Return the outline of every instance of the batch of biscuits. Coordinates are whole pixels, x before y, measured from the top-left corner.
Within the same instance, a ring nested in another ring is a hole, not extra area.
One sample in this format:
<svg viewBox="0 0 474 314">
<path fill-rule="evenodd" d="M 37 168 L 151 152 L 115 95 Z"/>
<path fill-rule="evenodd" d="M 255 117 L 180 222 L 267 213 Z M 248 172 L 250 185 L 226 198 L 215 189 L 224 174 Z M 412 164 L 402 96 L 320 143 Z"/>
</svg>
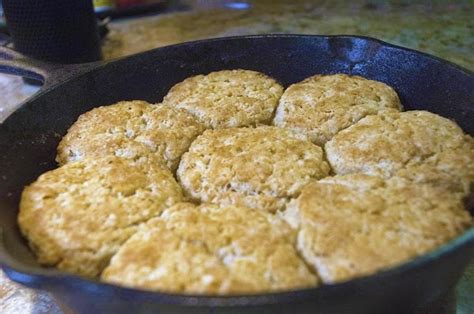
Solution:
<svg viewBox="0 0 474 314">
<path fill-rule="evenodd" d="M 284 89 L 274 78 L 251 70 L 225 70 L 188 78 L 172 87 L 161 103 L 153 104 L 138 100 L 106 104 L 81 115 L 60 142 L 57 151 L 58 168 L 44 173 L 23 191 L 18 219 L 21 230 L 41 265 L 123 286 L 162 292 L 218 295 L 263 293 L 313 287 L 340 282 L 382 271 L 434 250 L 473 226 L 473 219 L 463 204 L 474 184 L 474 139 L 465 133 L 451 120 L 426 111 L 404 111 L 396 91 L 383 83 L 345 74 L 315 75 Z"/>
</svg>

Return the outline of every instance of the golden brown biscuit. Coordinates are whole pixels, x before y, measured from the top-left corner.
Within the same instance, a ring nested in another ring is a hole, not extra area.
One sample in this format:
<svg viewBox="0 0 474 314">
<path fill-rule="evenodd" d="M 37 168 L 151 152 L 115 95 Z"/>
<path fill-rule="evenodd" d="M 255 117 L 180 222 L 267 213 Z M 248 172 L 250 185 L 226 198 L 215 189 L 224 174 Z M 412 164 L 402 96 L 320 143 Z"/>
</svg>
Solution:
<svg viewBox="0 0 474 314">
<path fill-rule="evenodd" d="M 72 162 L 41 175 L 36 182 L 25 188 L 22 195 L 18 220 L 22 232 L 29 241 L 32 248 L 36 253 L 41 264 L 54 265 L 69 272 L 92 277 L 98 275 L 107 264 L 111 256 L 117 251 L 121 244 L 135 232 L 138 224 L 158 215 L 166 208 L 183 200 L 182 191 L 169 170 L 158 163 L 145 161 L 139 163 L 115 157 L 87 158 L 77 162 Z"/>
<path fill-rule="evenodd" d="M 471 217 L 463 207 L 462 199 L 456 194 L 450 193 L 443 189 L 424 184 L 414 184 L 409 181 L 396 178 L 385 181 L 380 178 L 361 174 L 330 177 L 307 185 L 298 198 L 290 203 L 283 215 L 289 223 L 299 229 L 297 246 L 302 255 L 325 283 L 333 283 L 372 273 L 401 263 L 431 250 L 454 238 L 472 225 Z"/>
<path fill-rule="evenodd" d="M 243 207 L 225 206 L 206 204 L 198 206 L 188 203 L 180 203 L 168 209 L 158 218 L 152 219 L 145 225 L 122 246 L 102 275 L 103 280 L 121 285 L 145 289 L 181 293 L 218 294 L 236 294 L 266 292 L 311 287 L 318 283 L 317 277 L 311 273 L 303 261 L 299 258 L 293 245 L 296 240 L 296 233 L 284 221 L 273 215 Z"/>
<path fill-rule="evenodd" d="M 449 186 L 457 190 L 462 190 L 469 186 L 474 176 L 474 169 L 472 165 L 474 158 L 472 138 L 467 135 L 452 121 L 432 113 L 424 111 L 409 111 L 405 112 L 385 111 L 375 115 L 365 117 L 352 126 L 340 132 L 330 141 L 326 143 L 325 147 L 327 158 L 335 173 L 344 174 L 360 172 L 370 174 L 377 174 L 387 177 L 399 174 L 406 178 L 410 177 L 419 182 L 438 181 L 438 184 Z M 447 183 L 442 181 L 444 177 L 451 180 Z"/>
<path fill-rule="evenodd" d="M 375 114 L 381 110 L 390 108 L 400 110 L 401 106 L 398 96 L 392 88 L 381 82 L 366 79 L 359 76 L 351 76 L 343 74 L 333 75 L 316 75 L 308 78 L 287 88 L 280 99 L 273 123 L 277 126 L 291 129 L 296 132 L 308 135 L 313 142 L 319 145 L 323 145 L 341 130 L 345 129 L 367 115 Z"/>
<path fill-rule="evenodd" d="M 297 196 L 302 187 L 309 181 L 327 176 L 329 172 L 329 167 L 323 156 L 322 149 L 288 130 L 267 126 L 262 126 L 257 128 L 241 128 L 214 130 L 207 130 L 193 142 L 188 152 L 184 154 L 177 172 L 178 179 L 191 198 L 198 201 L 241 206 L 272 211 L 282 209 L 289 198 Z"/>
<path fill-rule="evenodd" d="M 474 190 L 474 138 L 465 134 L 465 139 L 460 146 L 452 149 L 447 149 L 428 157 L 421 162 L 409 162 L 407 166 L 397 171 L 395 175 L 412 181 L 418 183 L 426 183 L 440 187 L 453 192 L 459 192 L 465 195 Z"/>
<path fill-rule="evenodd" d="M 199 75 L 188 78 L 172 87 L 162 102 L 171 106 L 185 109 L 208 128 L 224 128 L 248 126 L 270 123 L 279 98 L 283 92 L 283 88 L 273 79 L 262 73 L 248 70 L 224 70 L 203 75 Z"/>
<path fill-rule="evenodd" d="M 110 155 L 132 159 L 146 158 L 150 156 L 165 163 L 174 172 L 181 156 L 188 148 L 190 144 L 198 135 L 204 131 L 204 126 L 199 123 L 186 111 L 159 104 L 153 105 L 143 101 L 123 101 L 113 105 L 96 108 L 80 116 L 78 120 L 73 124 L 58 146 L 57 160 L 59 164 L 80 160 L 86 157 L 99 157 Z"/>
</svg>

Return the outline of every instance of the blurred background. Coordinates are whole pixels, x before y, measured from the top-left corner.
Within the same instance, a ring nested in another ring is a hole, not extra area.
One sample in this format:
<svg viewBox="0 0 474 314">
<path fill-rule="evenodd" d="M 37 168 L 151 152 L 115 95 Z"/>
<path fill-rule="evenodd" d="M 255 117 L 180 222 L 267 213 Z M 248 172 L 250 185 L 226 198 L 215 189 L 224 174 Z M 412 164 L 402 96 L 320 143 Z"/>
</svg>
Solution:
<svg viewBox="0 0 474 314">
<path fill-rule="evenodd" d="M 93 0 L 93 19 L 97 26 L 98 46 L 100 54 L 93 54 L 91 58 L 108 60 L 171 44 L 206 38 L 253 34 L 282 33 L 315 34 L 351 34 L 375 37 L 391 43 L 423 51 L 448 60 L 468 69 L 474 70 L 474 4 L 473 0 L 459 1 L 358 0 L 346 1 L 317 1 L 300 0 L 286 1 L 174 0 Z M 0 275 L 0 313 L 53 313 L 59 311 L 47 295 L 18 287 Z M 22 101 L 38 91 L 38 86 L 26 84 L 21 78 L 0 74 L 0 122 L 19 106 Z M 472 265 L 458 288 L 458 313 L 474 313 L 474 265 Z M 8 29 L 4 12 L 0 7 L 0 45 L 13 47 L 12 36 L 13 29 Z M 26 0 L 0 0 L 4 5 L 26 3 Z M 32 20 L 31 14 L 29 18 L 20 15 L 18 26 Z M 62 58 L 55 62 L 69 63 L 73 59 Z M 41 12 L 32 11 L 33 17 L 40 17 Z M 45 46 L 54 47 L 54 40 Z"/>
</svg>

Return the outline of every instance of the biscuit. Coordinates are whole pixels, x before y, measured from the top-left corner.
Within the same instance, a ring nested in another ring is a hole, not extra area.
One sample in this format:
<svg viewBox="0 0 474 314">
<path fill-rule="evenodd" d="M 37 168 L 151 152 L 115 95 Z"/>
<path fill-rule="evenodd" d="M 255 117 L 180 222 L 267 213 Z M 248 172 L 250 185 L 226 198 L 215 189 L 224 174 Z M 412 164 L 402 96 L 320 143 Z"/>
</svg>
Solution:
<svg viewBox="0 0 474 314">
<path fill-rule="evenodd" d="M 158 215 L 166 208 L 183 200 L 182 191 L 169 170 L 158 163 L 145 161 L 139 163 L 114 157 L 86 158 L 81 161 L 72 162 L 43 174 L 33 183 L 24 189 L 21 199 L 18 220 L 22 232 L 29 241 L 31 247 L 38 257 L 39 263 L 50 266 L 56 266 L 60 269 L 73 273 L 90 277 L 97 276 L 107 264 L 111 256 L 117 251 L 121 244 L 136 231 L 138 224 Z"/>
<path fill-rule="evenodd" d="M 258 125 L 270 123 L 279 98 L 283 92 L 283 87 L 274 80 L 262 73 L 248 70 L 224 70 L 203 75 L 199 75 L 188 78 L 172 87 L 163 100 L 164 104 L 185 109 L 208 128 L 215 129 Z"/>
<path fill-rule="evenodd" d="M 444 150 L 429 157 L 420 162 L 411 162 L 405 167 L 397 171 L 395 175 L 412 181 L 416 183 L 434 185 L 455 193 L 460 193 L 467 196 L 472 191 L 474 191 L 474 138 L 465 134 L 465 141 L 458 147 L 451 149 Z"/>
<path fill-rule="evenodd" d="M 188 148 L 190 144 L 198 135 L 204 131 L 204 126 L 199 123 L 186 111 L 159 104 L 153 105 L 143 101 L 123 101 L 112 105 L 96 108 L 80 116 L 78 120 L 72 125 L 58 146 L 58 152 L 56 160 L 62 165 L 68 162 L 80 160 L 86 157 L 99 157 L 110 155 L 132 159 L 146 158 L 150 156 L 165 163 L 173 172 L 176 168 L 181 156 Z"/>
<path fill-rule="evenodd" d="M 224 206 L 205 204 L 198 206 L 188 203 L 180 203 L 166 210 L 160 217 L 152 219 L 125 243 L 111 260 L 110 264 L 104 271 L 101 278 L 106 282 L 143 289 L 190 294 L 231 294 L 254 293 L 303 288 L 317 285 L 318 280 L 298 255 L 293 245 L 296 240 L 296 234 L 287 223 L 275 216 L 265 212 L 242 207 Z"/>
<path fill-rule="evenodd" d="M 427 182 L 433 179 L 441 184 L 444 177 L 450 179 L 450 183 L 444 183 L 458 190 L 467 189 L 474 176 L 474 169 L 472 165 L 474 161 L 472 138 L 466 134 L 451 120 L 426 111 L 409 111 L 405 112 L 385 111 L 375 115 L 365 117 L 355 124 L 339 133 L 330 141 L 326 143 L 325 147 L 327 158 L 336 174 L 344 174 L 360 172 L 388 177 L 399 174 L 406 178 L 410 177 L 421 182 Z"/>
<path fill-rule="evenodd" d="M 284 207 L 288 199 L 297 196 L 302 187 L 309 181 L 327 176 L 330 169 L 324 158 L 322 149 L 310 142 L 288 130 L 269 126 L 262 126 L 257 128 L 240 128 L 213 130 L 207 130 L 192 143 L 188 152 L 184 154 L 177 171 L 178 178 L 185 191 L 191 199 L 198 201 L 240 206 L 266 210 L 273 212 Z"/>
<path fill-rule="evenodd" d="M 462 198 L 443 189 L 424 184 L 416 184 L 396 177 L 385 181 L 379 177 L 374 177 L 362 174 L 352 174 L 327 178 L 309 184 L 303 189 L 299 197 L 291 202 L 282 216 L 294 227 L 298 229 L 297 247 L 306 262 L 311 265 L 324 283 L 332 283 L 370 274 L 399 264 L 432 250 L 457 236 L 472 225 L 472 219 L 463 206 Z"/>
<path fill-rule="evenodd" d="M 401 105 L 397 93 L 390 87 L 381 82 L 366 79 L 359 76 L 351 76 L 343 74 L 333 75 L 315 75 L 288 87 L 283 94 L 278 105 L 273 123 L 277 126 L 291 129 L 296 132 L 308 135 L 313 142 L 319 145 L 323 145 L 341 130 L 345 129 L 367 115 L 375 114 L 381 110 L 390 108 L 401 110 Z"/>
</svg>

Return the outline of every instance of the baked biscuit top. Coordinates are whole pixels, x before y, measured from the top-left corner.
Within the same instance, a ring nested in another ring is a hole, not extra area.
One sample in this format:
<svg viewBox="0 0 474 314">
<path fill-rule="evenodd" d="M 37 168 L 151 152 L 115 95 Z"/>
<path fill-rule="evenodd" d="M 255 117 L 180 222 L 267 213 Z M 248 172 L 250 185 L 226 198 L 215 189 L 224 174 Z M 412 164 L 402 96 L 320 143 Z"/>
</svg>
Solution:
<svg viewBox="0 0 474 314">
<path fill-rule="evenodd" d="M 319 145 L 323 145 L 341 130 L 345 129 L 367 115 L 375 114 L 383 109 L 401 109 L 401 104 L 397 94 L 392 88 L 381 82 L 366 79 L 359 76 L 351 76 L 344 74 L 335 74 L 333 75 L 315 75 L 288 87 L 283 94 L 278 105 L 273 123 L 277 126 L 291 129 L 296 132 L 308 135 L 313 142 Z"/>
<path fill-rule="evenodd" d="M 336 174 L 344 174 L 360 172 L 371 174 L 379 174 L 389 178 L 399 170 L 409 165 L 422 163 L 426 160 L 439 154 L 458 149 L 464 146 L 469 139 L 453 121 L 430 112 L 424 111 L 409 111 L 405 112 L 385 111 L 375 115 L 367 116 L 355 124 L 339 133 L 330 141 L 326 143 L 325 148 L 328 160 Z"/>
<path fill-rule="evenodd" d="M 396 176 L 408 179 L 416 183 L 425 183 L 433 185 L 455 193 L 460 193 L 467 196 L 469 193 L 474 192 L 474 138 L 468 135 L 464 135 L 464 140 L 461 145 L 450 149 L 445 149 L 426 158 L 421 162 L 410 162 L 403 168 L 396 172 Z"/>
<path fill-rule="evenodd" d="M 153 105 L 143 101 L 123 101 L 112 105 L 99 107 L 80 116 L 78 120 L 72 125 L 58 146 L 57 161 L 61 164 L 82 159 L 86 157 L 98 157 L 110 155 L 135 160 L 152 156 L 156 159 L 160 159 L 174 172 L 181 156 L 188 148 L 190 144 L 198 135 L 204 131 L 204 126 L 197 122 L 190 114 L 183 110 L 159 104 Z"/>
<path fill-rule="evenodd" d="M 87 276 L 97 276 L 106 265 L 110 257 L 129 236 L 135 232 L 136 225 L 158 215 L 166 208 L 183 200 L 182 191 L 169 170 L 158 163 L 145 161 L 139 163 L 115 157 L 89 158 L 76 162 L 72 162 L 43 174 L 33 183 L 25 188 L 22 195 L 18 220 L 22 233 L 29 239 L 31 247 L 36 253 L 41 264 L 54 265 L 69 272 Z"/>
<path fill-rule="evenodd" d="M 270 123 L 279 98 L 283 92 L 283 87 L 273 79 L 263 73 L 247 70 L 224 70 L 203 75 L 199 75 L 188 78 L 172 87 L 163 100 L 163 104 L 185 109 L 208 128 L 215 129 L 248 126 Z"/>
<path fill-rule="evenodd" d="M 230 204 L 266 210 L 273 212 L 284 207 L 288 199 L 297 196 L 302 187 L 310 181 L 327 176 L 330 169 L 325 159 L 321 148 L 288 130 L 267 126 L 263 126 L 256 128 L 241 128 L 214 130 L 207 130 L 193 142 L 188 152 L 183 155 L 177 174 L 179 181 L 190 197 L 198 201 L 225 204 Z"/>
<path fill-rule="evenodd" d="M 469 213 L 465 210 L 460 196 L 426 184 L 419 184 L 398 178 L 386 179 L 361 174 L 330 177 L 308 184 L 302 191 L 299 197 L 291 202 L 283 216 L 292 226 L 298 229 L 298 250 L 325 283 L 333 283 L 373 273 L 399 264 L 434 249 L 457 236 L 472 225 L 472 219 Z"/>
<path fill-rule="evenodd" d="M 299 257 L 293 244 L 296 240 L 296 233 L 284 221 L 273 215 L 262 211 L 256 211 L 248 208 L 205 204 L 198 206 L 188 203 L 180 203 L 166 210 L 160 217 L 152 219 L 125 243 L 102 274 L 102 279 L 108 282 L 136 288 L 190 294 L 242 294 L 286 290 L 315 286 L 319 281 Z"/>
</svg>

